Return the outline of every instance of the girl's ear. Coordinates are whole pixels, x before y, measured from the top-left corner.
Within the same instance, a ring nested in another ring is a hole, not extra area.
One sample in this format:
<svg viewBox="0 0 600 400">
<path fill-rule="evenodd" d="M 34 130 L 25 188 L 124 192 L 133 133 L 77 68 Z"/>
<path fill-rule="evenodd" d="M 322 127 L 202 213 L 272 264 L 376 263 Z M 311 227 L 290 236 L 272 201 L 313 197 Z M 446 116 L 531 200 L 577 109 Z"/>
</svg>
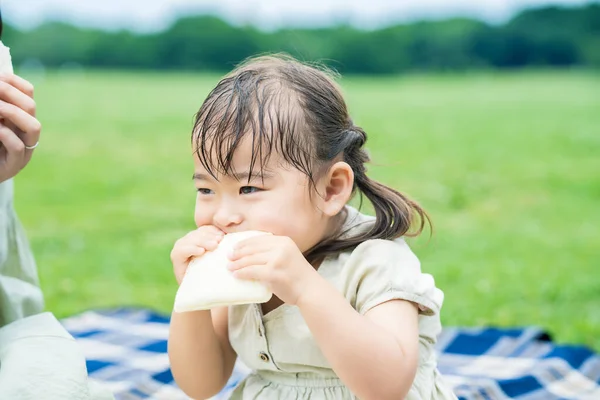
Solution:
<svg viewBox="0 0 600 400">
<path fill-rule="evenodd" d="M 351 167 L 345 162 L 340 161 L 332 165 L 325 176 L 323 176 L 321 183 L 321 199 L 322 203 L 320 208 L 327 216 L 335 216 L 340 212 L 350 199 L 352 195 L 352 191 L 354 183 L 354 174 Z"/>
</svg>

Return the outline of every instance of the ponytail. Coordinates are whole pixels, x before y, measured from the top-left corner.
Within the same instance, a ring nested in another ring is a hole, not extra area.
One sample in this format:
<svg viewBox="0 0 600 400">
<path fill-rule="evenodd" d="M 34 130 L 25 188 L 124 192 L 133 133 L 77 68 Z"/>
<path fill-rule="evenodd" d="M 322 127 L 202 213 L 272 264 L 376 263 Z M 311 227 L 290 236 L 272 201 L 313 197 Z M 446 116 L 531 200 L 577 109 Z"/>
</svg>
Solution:
<svg viewBox="0 0 600 400">
<path fill-rule="evenodd" d="M 374 208 L 376 216 L 376 222 L 372 229 L 365 233 L 366 238 L 376 239 L 391 239 L 406 235 L 407 236 L 417 236 L 424 230 L 425 224 L 429 219 L 425 211 L 417 203 L 401 193 L 369 178 L 364 174 L 355 177 L 355 181 L 360 192 L 366 196 L 372 204 Z M 413 233 L 409 231 L 414 224 L 416 215 L 420 221 L 418 227 Z"/>
<path fill-rule="evenodd" d="M 369 230 L 354 236 L 343 238 L 341 237 L 348 232 L 340 231 L 332 238 L 321 243 L 305 254 L 306 258 L 311 262 L 318 260 L 327 255 L 335 254 L 355 247 L 366 240 L 375 239 L 395 239 L 402 236 L 417 236 L 423 232 L 426 223 L 431 224 L 429 217 L 423 208 L 417 203 L 398 191 L 371 179 L 367 176 L 365 164 L 370 161 L 368 154 L 362 147 L 366 141 L 366 133 L 360 128 L 353 126 L 343 132 L 343 137 L 338 148 L 342 146 L 344 153 L 344 161 L 349 164 L 354 173 L 354 193 L 358 190 L 361 196 L 361 205 L 363 194 L 371 203 L 375 211 L 375 223 Z M 410 231 L 417 219 L 418 223 L 416 230 Z"/>
</svg>

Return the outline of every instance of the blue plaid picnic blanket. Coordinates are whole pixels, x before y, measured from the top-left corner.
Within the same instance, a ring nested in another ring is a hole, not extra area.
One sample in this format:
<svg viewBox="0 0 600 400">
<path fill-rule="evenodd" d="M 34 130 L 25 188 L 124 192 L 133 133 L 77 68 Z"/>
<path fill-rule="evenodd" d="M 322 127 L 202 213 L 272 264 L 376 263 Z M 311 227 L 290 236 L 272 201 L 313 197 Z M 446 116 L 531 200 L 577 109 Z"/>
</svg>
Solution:
<svg viewBox="0 0 600 400">
<path fill-rule="evenodd" d="M 437 348 L 439 355 L 439 369 L 460 399 L 473 400 L 517 399 L 522 400 L 547 400 L 570 399 L 600 400 L 600 357 L 589 349 L 581 346 L 559 345 L 552 343 L 548 335 L 538 328 L 509 329 L 480 328 L 446 328 L 439 337 Z M 167 343 L 169 318 L 149 310 L 128 308 L 103 311 L 90 311 L 62 320 L 65 327 L 81 345 L 86 356 L 90 379 L 100 381 L 114 393 L 117 400 L 163 399 L 175 400 L 188 399 L 176 385 L 170 372 L 167 351 Z M 228 384 L 215 399 L 226 399 L 233 389 L 250 371 L 238 361 Z"/>
</svg>

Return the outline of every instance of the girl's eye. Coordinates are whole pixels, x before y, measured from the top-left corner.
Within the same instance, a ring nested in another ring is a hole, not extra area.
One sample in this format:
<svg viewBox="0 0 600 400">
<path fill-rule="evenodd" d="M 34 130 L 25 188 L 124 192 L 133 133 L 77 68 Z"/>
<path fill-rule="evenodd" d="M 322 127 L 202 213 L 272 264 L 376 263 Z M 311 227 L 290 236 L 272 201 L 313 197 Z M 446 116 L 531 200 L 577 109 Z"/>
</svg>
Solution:
<svg viewBox="0 0 600 400">
<path fill-rule="evenodd" d="M 255 193 L 261 190 L 261 189 L 258 188 L 253 186 L 244 186 L 240 188 L 240 194 L 248 194 Z"/>
<path fill-rule="evenodd" d="M 197 190 L 199 194 L 203 195 L 207 195 L 212 194 L 212 190 L 207 188 L 198 188 Z"/>
</svg>

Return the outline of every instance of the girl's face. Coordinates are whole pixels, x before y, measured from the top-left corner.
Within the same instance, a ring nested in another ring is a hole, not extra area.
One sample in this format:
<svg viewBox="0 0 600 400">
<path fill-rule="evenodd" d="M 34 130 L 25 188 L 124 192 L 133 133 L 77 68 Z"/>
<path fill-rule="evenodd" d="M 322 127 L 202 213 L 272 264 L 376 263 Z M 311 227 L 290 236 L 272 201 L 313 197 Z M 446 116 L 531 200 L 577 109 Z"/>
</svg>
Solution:
<svg viewBox="0 0 600 400">
<path fill-rule="evenodd" d="M 287 236 L 293 240 L 302 252 L 307 251 L 328 234 L 330 217 L 321 212 L 315 202 L 319 195 L 314 192 L 311 199 L 308 176 L 294 168 L 286 166 L 282 157 L 275 153 L 271 155 L 267 164 L 262 167 L 255 165 L 252 178 L 248 182 L 252 148 L 249 140 L 244 139 L 234 154 L 232 167 L 238 177 L 218 175 L 216 180 L 205 170 L 196 153 L 194 157 L 195 174 L 193 178 L 198 191 L 195 209 L 195 222 L 198 227 L 205 225 L 213 225 L 227 233 L 251 230 L 265 231 L 276 235 Z"/>
</svg>

